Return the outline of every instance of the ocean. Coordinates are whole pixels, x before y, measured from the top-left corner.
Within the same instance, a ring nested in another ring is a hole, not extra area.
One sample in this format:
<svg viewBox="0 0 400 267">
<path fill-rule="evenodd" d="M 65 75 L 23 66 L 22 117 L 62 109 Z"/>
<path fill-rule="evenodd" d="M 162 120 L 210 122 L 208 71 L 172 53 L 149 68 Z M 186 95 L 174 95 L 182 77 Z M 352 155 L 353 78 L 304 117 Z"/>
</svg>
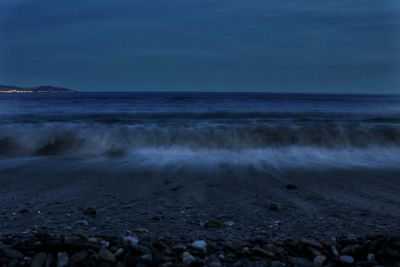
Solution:
<svg viewBox="0 0 400 267">
<path fill-rule="evenodd" d="M 156 168 L 160 166 L 206 166 L 210 167 L 225 164 L 231 166 L 253 166 L 263 169 L 293 167 L 309 168 L 352 167 L 379 168 L 394 168 L 400 165 L 400 96 L 390 95 L 269 94 L 263 93 L 182 93 L 174 92 L 142 93 L 103 93 L 20 94 L 0 94 L 0 156 L 3 162 L 33 159 L 59 160 L 64 159 L 79 159 L 82 165 L 85 161 L 118 164 L 119 160 L 123 166 Z"/>
</svg>

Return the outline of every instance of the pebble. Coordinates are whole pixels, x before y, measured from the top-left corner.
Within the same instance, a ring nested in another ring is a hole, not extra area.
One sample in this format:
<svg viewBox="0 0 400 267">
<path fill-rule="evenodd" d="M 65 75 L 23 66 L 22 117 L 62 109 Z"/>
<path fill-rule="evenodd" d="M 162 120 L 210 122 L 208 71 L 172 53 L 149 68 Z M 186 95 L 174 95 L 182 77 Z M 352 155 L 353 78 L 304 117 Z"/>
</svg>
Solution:
<svg viewBox="0 0 400 267">
<path fill-rule="evenodd" d="M 271 262 L 271 267 L 285 267 L 285 264 L 280 261 L 275 261 Z"/>
<path fill-rule="evenodd" d="M 322 266 L 327 258 L 327 257 L 323 255 L 318 255 L 320 256 L 316 256 L 313 261 L 314 265 L 315 266 L 320 267 L 318 266 Z"/>
<path fill-rule="evenodd" d="M 371 262 L 374 262 L 375 260 L 375 255 L 373 253 L 369 253 L 367 256 L 367 260 Z"/>
<path fill-rule="evenodd" d="M 33 258 L 30 266 L 33 267 L 40 267 L 44 266 L 45 263 L 47 258 L 47 254 L 42 252 L 41 253 L 37 253 Z"/>
<path fill-rule="evenodd" d="M 117 249 L 117 250 L 114 254 L 115 257 L 117 257 L 123 254 L 124 253 L 124 249 L 122 248 L 121 248 Z"/>
<path fill-rule="evenodd" d="M 75 227 L 77 225 L 88 226 L 89 224 L 90 223 L 86 220 L 78 220 L 74 222 Z"/>
<path fill-rule="evenodd" d="M 204 225 L 205 228 L 210 229 L 220 229 L 224 227 L 224 224 L 221 222 L 217 220 L 211 220 L 207 221 Z"/>
<path fill-rule="evenodd" d="M 179 243 L 175 245 L 172 247 L 173 249 L 179 251 L 183 251 L 187 249 L 187 246 L 185 244 Z"/>
<path fill-rule="evenodd" d="M 25 214 L 29 213 L 29 210 L 25 208 L 24 208 L 20 210 L 19 211 L 20 214 Z"/>
<path fill-rule="evenodd" d="M 70 261 L 72 266 L 73 265 L 77 263 L 79 263 L 83 261 L 87 258 L 88 254 L 88 252 L 84 250 L 79 252 L 78 252 L 72 255 Z"/>
<path fill-rule="evenodd" d="M 298 189 L 299 187 L 295 184 L 287 184 L 286 187 L 288 189 Z"/>
<path fill-rule="evenodd" d="M 98 252 L 98 256 L 102 259 L 109 262 L 115 262 L 115 260 L 116 260 L 114 255 L 107 249 L 104 248 L 102 249 Z"/>
<path fill-rule="evenodd" d="M 276 211 L 281 210 L 283 206 L 281 205 L 283 204 L 277 203 L 271 203 L 269 206 L 269 210 Z"/>
<path fill-rule="evenodd" d="M 182 253 L 182 262 L 185 264 L 190 264 L 196 261 L 195 257 L 190 254 L 190 253 L 186 251 Z"/>
<path fill-rule="evenodd" d="M 349 264 L 353 264 L 354 262 L 354 258 L 351 256 L 346 255 L 342 255 L 341 257 L 340 255 L 340 260 L 342 263 Z"/>
<path fill-rule="evenodd" d="M 179 240 L 168 238 L 155 239 L 144 236 L 140 243 L 137 237 L 130 235 L 124 238 L 124 241 L 116 237 L 109 236 L 91 237 L 79 236 L 67 237 L 43 233 L 33 229 L 29 237 L 24 237 L 8 235 L 0 236 L 0 266 L 64 267 L 69 266 L 117 266 L 121 267 L 132 266 L 175 266 L 179 264 L 216 267 L 225 266 L 269 266 L 273 267 L 304 266 L 320 267 L 325 266 L 395 266 L 400 260 L 400 239 L 393 237 L 376 237 L 329 240 L 320 242 L 313 239 L 294 239 L 286 238 L 269 240 L 265 237 L 260 236 L 240 243 L 221 240 L 196 240 L 191 243 L 186 243 L 184 238 Z M 350 252 L 340 256 L 337 248 Z"/>
<path fill-rule="evenodd" d="M 333 245 L 331 246 L 331 250 L 332 254 L 336 257 L 340 257 L 338 256 L 340 255 L 335 245 Z"/>
<path fill-rule="evenodd" d="M 204 240 L 197 240 L 195 241 L 190 245 L 194 248 L 200 250 L 204 250 L 202 251 L 206 250 L 207 244 Z"/>
<path fill-rule="evenodd" d="M 100 243 L 101 247 L 104 248 L 108 248 L 109 246 L 109 242 L 104 240 L 101 240 Z"/>
<path fill-rule="evenodd" d="M 301 242 L 306 245 L 312 246 L 318 248 L 323 248 L 322 244 L 317 241 L 310 239 L 303 238 L 302 240 L 301 238 Z"/>
<path fill-rule="evenodd" d="M 10 258 L 21 258 L 25 256 L 20 252 L 16 250 L 7 248 L 3 249 L 3 251 L 4 255 Z"/>
<path fill-rule="evenodd" d="M 69 262 L 69 258 L 67 253 L 65 252 L 60 252 L 59 254 L 58 252 L 57 259 L 57 267 L 64 267 L 68 266 Z"/>
<path fill-rule="evenodd" d="M 297 257 L 291 257 L 289 256 L 288 258 L 291 263 L 295 266 L 300 267 L 309 267 L 313 265 L 311 261 L 305 258 Z"/>
<path fill-rule="evenodd" d="M 97 216 L 97 211 L 93 208 L 90 207 L 86 208 L 83 212 L 83 214 L 88 216 L 95 217 Z"/>
<path fill-rule="evenodd" d="M 123 239 L 128 243 L 128 244 L 132 246 L 132 245 L 136 245 L 140 242 L 139 241 L 138 237 L 134 236 L 128 236 Z"/>
<path fill-rule="evenodd" d="M 224 221 L 223 225 L 224 224 L 226 226 L 230 227 L 234 225 L 236 223 L 234 221 L 228 220 L 229 221 Z"/>
</svg>

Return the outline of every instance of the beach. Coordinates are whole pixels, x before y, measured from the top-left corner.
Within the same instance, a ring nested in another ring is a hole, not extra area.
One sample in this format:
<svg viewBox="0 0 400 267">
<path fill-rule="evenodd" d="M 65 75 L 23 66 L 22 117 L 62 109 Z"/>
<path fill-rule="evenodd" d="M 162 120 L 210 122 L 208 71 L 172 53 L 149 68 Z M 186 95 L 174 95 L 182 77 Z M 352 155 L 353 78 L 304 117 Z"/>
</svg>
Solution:
<svg viewBox="0 0 400 267">
<path fill-rule="evenodd" d="M 303 238 L 337 243 L 342 250 L 350 241 L 360 246 L 383 237 L 386 245 L 359 252 L 346 253 L 358 262 L 365 259 L 369 253 L 386 255 L 388 247 L 395 250 L 400 231 L 399 220 L 400 160 L 399 156 L 400 133 L 396 98 L 358 96 L 336 96 L 333 100 L 324 96 L 272 95 L 137 95 L 78 94 L 72 93 L 67 96 L 8 96 L 2 98 L 0 144 L 1 149 L 0 172 L 0 235 L 4 246 L 11 238 L 16 242 L 5 247 L 20 250 L 31 258 L 41 249 L 49 253 L 47 248 L 28 249 L 17 244 L 40 240 L 39 235 L 51 236 L 64 244 L 68 238 L 79 236 L 87 240 L 91 238 L 115 243 L 112 253 L 126 245 L 124 238 L 131 236 L 145 241 L 149 250 L 158 239 L 168 239 L 173 244 L 184 243 L 188 245 L 197 240 L 208 242 L 229 242 L 241 248 L 230 261 L 220 260 L 222 265 L 229 266 L 244 257 L 242 251 L 251 242 L 250 256 L 266 253 L 254 249 L 255 239 L 265 244 L 291 239 L 300 242 L 293 251 L 274 259 L 291 266 L 295 264 L 287 260 L 289 256 L 301 256 L 304 247 L 301 242 Z M 192 263 L 204 262 L 210 251 L 196 256 L 194 251 L 186 251 L 195 258 L 186 257 Z M 57 248 L 54 258 L 65 249 L 69 258 L 76 250 L 64 245 Z M 326 262 L 340 263 L 340 255 L 333 255 L 331 251 Z M 172 263 L 182 263 L 182 250 L 175 257 Z M 360 113 L 361 108 L 365 109 L 365 103 L 370 103 L 366 112 Z M 317 255 L 303 255 L 312 261 Z M 92 253 L 100 253 L 99 248 Z"/>
</svg>

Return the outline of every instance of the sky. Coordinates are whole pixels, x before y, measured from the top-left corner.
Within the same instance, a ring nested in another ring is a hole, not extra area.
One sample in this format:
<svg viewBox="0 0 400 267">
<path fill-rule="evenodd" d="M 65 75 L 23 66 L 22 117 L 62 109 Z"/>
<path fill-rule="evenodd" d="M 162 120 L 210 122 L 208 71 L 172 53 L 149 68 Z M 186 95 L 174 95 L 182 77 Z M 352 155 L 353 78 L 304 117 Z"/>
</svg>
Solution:
<svg viewBox="0 0 400 267">
<path fill-rule="evenodd" d="M 345 93 L 400 93 L 400 0 L 179 0 L 0 0 L 0 84 L 23 86 L 52 85 L 85 91 L 234 91 Z"/>
</svg>

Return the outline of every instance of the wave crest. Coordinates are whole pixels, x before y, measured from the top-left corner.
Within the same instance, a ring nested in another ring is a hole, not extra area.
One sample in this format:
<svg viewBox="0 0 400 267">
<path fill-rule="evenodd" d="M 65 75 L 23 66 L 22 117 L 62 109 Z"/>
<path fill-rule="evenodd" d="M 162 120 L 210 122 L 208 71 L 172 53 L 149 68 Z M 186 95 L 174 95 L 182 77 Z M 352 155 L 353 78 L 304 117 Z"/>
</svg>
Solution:
<svg viewBox="0 0 400 267">
<path fill-rule="evenodd" d="M 35 123 L 11 124 L 0 126 L 0 154 L 33 155 L 80 154 L 99 154 L 122 155 L 126 152 L 146 148 L 163 148 L 180 147 L 195 150 L 229 150 L 262 149 L 286 147 L 310 147 L 334 149 L 347 149 L 400 146 L 400 129 L 397 125 L 346 123 L 255 123 L 235 124 L 213 123 L 183 123 L 176 122 L 174 123 L 150 123 L 129 125 L 92 123 Z"/>
</svg>

